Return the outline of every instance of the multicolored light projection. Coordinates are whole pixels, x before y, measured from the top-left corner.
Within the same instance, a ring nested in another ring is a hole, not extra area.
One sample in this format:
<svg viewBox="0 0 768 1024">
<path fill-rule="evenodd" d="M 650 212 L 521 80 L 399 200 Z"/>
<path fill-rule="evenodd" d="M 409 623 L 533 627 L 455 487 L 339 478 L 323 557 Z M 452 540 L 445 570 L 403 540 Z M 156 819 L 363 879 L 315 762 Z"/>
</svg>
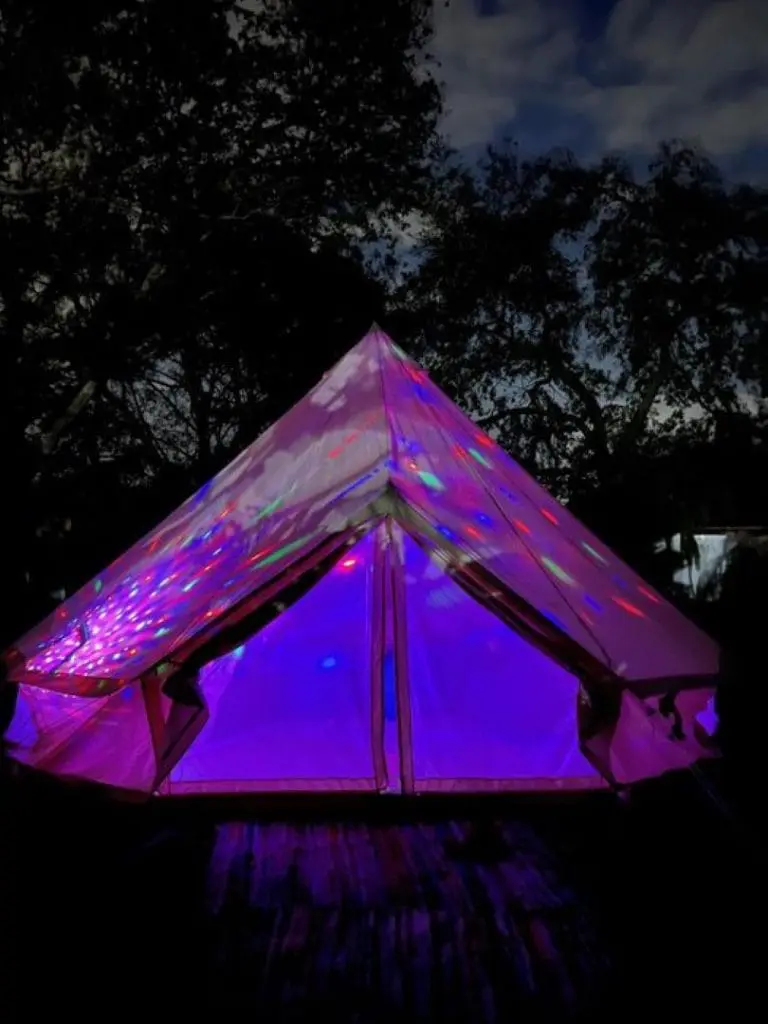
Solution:
<svg viewBox="0 0 768 1024">
<path fill-rule="evenodd" d="M 396 480 L 405 497 L 440 533 L 485 567 L 609 668 L 627 661 L 638 679 L 666 674 L 674 663 L 677 673 L 695 672 L 694 664 L 706 663 L 709 672 L 715 660 L 715 646 L 615 557 L 505 452 L 440 393 L 427 377 L 420 376 L 415 390 L 413 373 L 385 374 L 385 389 L 399 454 Z M 425 479 L 438 478 L 441 488 L 414 487 L 414 476 L 424 485 Z M 390 353 L 402 363 L 405 357 Z"/>
</svg>

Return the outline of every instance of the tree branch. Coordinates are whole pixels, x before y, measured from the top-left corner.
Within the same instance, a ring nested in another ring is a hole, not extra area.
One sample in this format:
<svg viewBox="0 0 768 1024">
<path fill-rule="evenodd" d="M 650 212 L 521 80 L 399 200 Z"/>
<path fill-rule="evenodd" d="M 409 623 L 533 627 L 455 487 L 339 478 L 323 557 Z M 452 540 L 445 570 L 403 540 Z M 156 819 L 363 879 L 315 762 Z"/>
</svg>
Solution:
<svg viewBox="0 0 768 1024">
<path fill-rule="evenodd" d="M 623 449 L 634 443 L 644 427 L 654 402 L 671 369 L 671 359 L 666 351 L 661 356 L 659 363 L 643 391 L 639 402 L 632 414 L 620 439 L 619 444 Z"/>
<path fill-rule="evenodd" d="M 54 450 L 61 434 L 74 420 L 88 403 L 96 392 L 97 386 L 95 380 L 88 380 L 81 387 L 63 414 L 54 423 L 50 431 L 43 435 L 41 442 L 43 453 L 47 455 L 51 454 Z"/>
</svg>

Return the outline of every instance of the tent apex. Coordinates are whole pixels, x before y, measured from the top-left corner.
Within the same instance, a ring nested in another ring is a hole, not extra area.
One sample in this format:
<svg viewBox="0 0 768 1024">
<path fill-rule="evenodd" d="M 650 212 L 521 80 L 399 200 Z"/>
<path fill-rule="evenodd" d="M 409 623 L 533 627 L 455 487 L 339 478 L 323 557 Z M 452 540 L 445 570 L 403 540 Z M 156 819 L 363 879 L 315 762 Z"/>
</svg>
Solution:
<svg viewBox="0 0 768 1024">
<path fill-rule="evenodd" d="M 364 342 L 372 342 L 378 347 L 384 346 L 384 348 L 389 348 L 392 344 L 392 340 L 385 330 L 374 320 L 363 339 Z"/>
</svg>

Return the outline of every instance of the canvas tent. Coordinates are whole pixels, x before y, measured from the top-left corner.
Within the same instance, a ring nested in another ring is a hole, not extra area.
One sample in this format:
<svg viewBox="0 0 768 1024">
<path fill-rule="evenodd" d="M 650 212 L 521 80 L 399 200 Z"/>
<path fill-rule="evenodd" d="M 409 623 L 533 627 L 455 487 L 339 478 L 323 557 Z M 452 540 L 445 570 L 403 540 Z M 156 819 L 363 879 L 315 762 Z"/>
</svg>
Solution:
<svg viewBox="0 0 768 1024">
<path fill-rule="evenodd" d="M 101 782 L 118 790 L 162 794 L 261 791 L 375 791 L 434 792 L 595 787 L 628 783 L 692 764 L 707 754 L 714 678 L 719 658 L 717 646 L 621 562 L 460 411 L 386 335 L 374 328 L 302 401 L 156 529 L 25 636 L 5 656 L 9 677 L 18 684 L 19 703 L 7 737 L 16 760 L 60 776 Z"/>
</svg>

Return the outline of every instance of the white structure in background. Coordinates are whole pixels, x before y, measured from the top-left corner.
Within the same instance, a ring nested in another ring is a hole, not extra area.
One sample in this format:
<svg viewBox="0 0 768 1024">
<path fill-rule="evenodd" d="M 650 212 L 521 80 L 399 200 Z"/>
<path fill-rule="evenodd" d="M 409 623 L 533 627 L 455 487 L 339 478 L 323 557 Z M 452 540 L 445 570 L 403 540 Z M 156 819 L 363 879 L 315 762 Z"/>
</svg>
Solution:
<svg viewBox="0 0 768 1024">
<path fill-rule="evenodd" d="M 725 530 L 694 534 L 699 553 L 698 562 L 685 567 L 676 573 L 674 579 L 690 593 L 694 593 L 725 569 L 731 551 L 738 545 L 763 547 L 768 549 L 768 532 L 765 528 L 746 527 Z M 681 549 L 681 537 L 679 534 L 672 537 L 671 548 L 678 553 Z"/>
<path fill-rule="evenodd" d="M 675 582 L 685 587 L 689 592 L 694 593 L 702 582 L 710 578 L 713 573 L 718 571 L 735 541 L 734 535 L 730 533 L 694 534 L 699 553 L 698 564 L 692 564 L 681 569 L 674 575 Z M 678 534 L 673 537 L 671 546 L 673 551 L 679 552 L 681 548 L 681 536 Z"/>
</svg>

